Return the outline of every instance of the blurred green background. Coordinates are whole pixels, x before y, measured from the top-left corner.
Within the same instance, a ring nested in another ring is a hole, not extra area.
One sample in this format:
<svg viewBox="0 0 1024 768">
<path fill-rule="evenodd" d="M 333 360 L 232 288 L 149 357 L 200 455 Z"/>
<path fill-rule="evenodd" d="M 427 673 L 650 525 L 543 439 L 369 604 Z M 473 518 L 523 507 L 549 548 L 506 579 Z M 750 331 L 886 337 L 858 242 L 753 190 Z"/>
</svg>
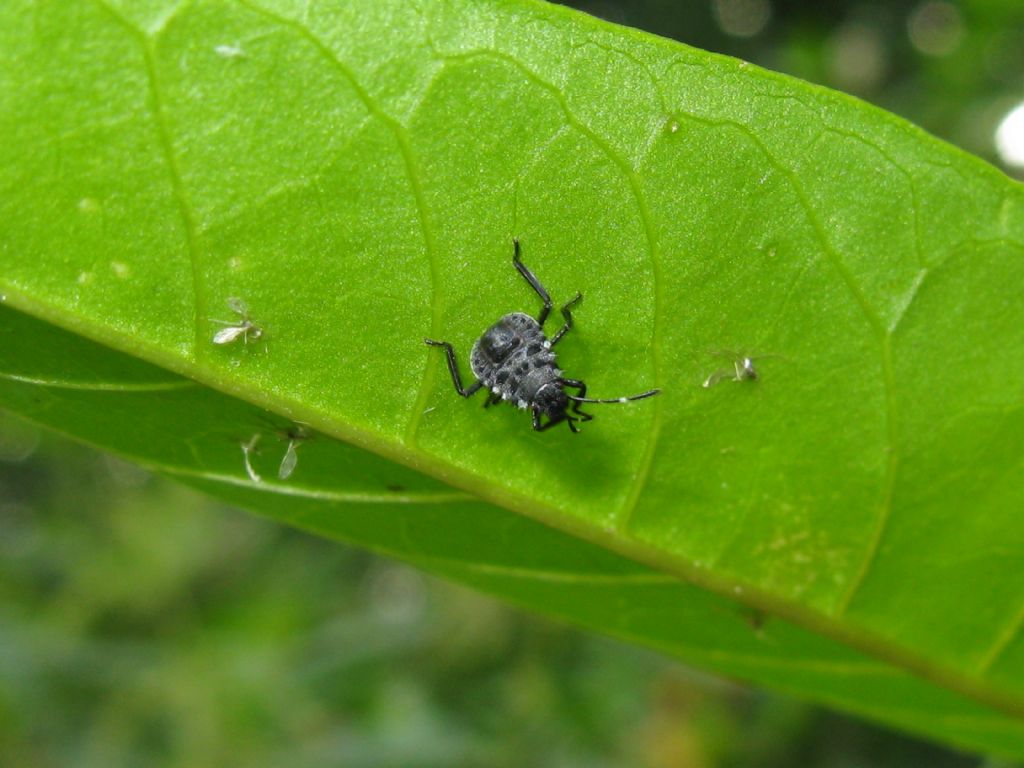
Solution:
<svg viewBox="0 0 1024 768">
<path fill-rule="evenodd" d="M 130 466 L 0 414 L 0 766 L 624 766 L 688 768 L 1009 767 L 1007 763 L 957 753 L 795 701 L 709 678 L 652 653 L 532 617 L 412 569 L 233 510 Z M 996 0 L 964 2 L 804 3 L 773 0 L 654 0 L 620 3 L 598 0 L 574 4 L 588 12 L 859 95 L 1014 173 L 1024 133 L 1006 118 L 1024 99 L 1024 3 Z"/>
</svg>

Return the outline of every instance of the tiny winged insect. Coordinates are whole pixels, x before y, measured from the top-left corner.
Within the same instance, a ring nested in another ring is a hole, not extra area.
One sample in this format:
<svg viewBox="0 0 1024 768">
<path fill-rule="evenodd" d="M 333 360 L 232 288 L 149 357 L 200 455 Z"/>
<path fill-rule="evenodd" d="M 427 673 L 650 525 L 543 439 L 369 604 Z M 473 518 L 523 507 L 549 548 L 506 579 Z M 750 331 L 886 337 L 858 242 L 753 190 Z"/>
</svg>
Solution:
<svg viewBox="0 0 1024 768">
<path fill-rule="evenodd" d="M 703 388 L 710 388 L 722 381 L 727 380 L 738 382 L 746 380 L 755 381 L 759 378 L 751 357 L 736 355 L 725 353 L 726 356 L 733 357 L 733 370 L 719 370 L 710 375 L 703 383 Z"/>
<path fill-rule="evenodd" d="M 276 435 L 279 439 L 288 441 L 284 454 L 280 462 L 277 475 L 280 480 L 286 480 L 293 474 L 298 462 L 298 455 L 297 450 L 300 445 L 311 438 L 312 434 L 303 424 L 296 422 L 290 424 L 286 427 L 281 427 L 267 420 Z M 243 454 L 245 471 L 252 482 L 261 483 L 263 479 L 252 465 L 252 456 L 260 453 L 259 445 L 262 437 L 262 432 L 256 431 L 249 440 L 240 443 Z"/>
<path fill-rule="evenodd" d="M 248 307 L 242 298 L 230 297 L 226 299 L 227 306 L 239 317 L 234 321 L 212 320 L 212 322 L 227 326 L 218 331 L 212 338 L 213 343 L 219 345 L 230 344 L 239 338 L 243 338 L 243 343 L 247 344 L 250 338 L 255 341 L 262 336 L 263 330 L 250 319 Z"/>
<path fill-rule="evenodd" d="M 600 404 L 621 403 L 647 398 L 659 394 L 658 388 L 635 395 L 617 398 L 597 399 L 586 397 L 587 385 L 581 380 L 566 378 L 555 363 L 556 358 L 553 348 L 573 327 L 572 308 L 584 298 L 580 292 L 560 309 L 565 324 L 549 340 L 542 329 L 553 307 L 551 297 L 536 277 L 521 260 L 519 240 L 514 238 L 513 265 L 544 303 L 537 320 L 526 314 L 517 312 L 505 315 L 486 330 L 473 346 L 470 357 L 471 369 L 478 380 L 464 388 L 453 348 L 449 342 L 424 339 L 426 345 L 444 347 L 449 370 L 456 392 L 466 399 L 482 388 L 489 389 L 484 407 L 504 401 L 513 402 L 518 408 L 532 410 L 533 430 L 543 431 L 565 420 L 572 432 L 579 432 L 575 422 L 589 421 L 594 417 L 580 409 L 582 403 Z M 566 390 L 575 390 L 577 394 L 571 394 Z"/>
<path fill-rule="evenodd" d="M 710 388 L 723 381 L 743 382 L 748 381 L 759 381 L 760 375 L 754 364 L 754 360 L 770 357 L 778 357 L 778 355 L 768 354 L 759 355 L 755 357 L 726 350 L 712 353 L 716 357 L 729 359 L 732 365 L 732 369 L 718 370 L 711 374 L 703 383 L 703 388 Z"/>
<path fill-rule="evenodd" d="M 303 422 L 290 421 L 283 425 L 268 417 L 264 414 L 261 419 L 278 439 L 282 441 L 287 441 L 285 452 L 280 462 L 277 475 L 279 480 L 287 480 L 295 470 L 298 463 L 298 449 L 300 445 L 313 437 L 312 431 Z"/>
<path fill-rule="evenodd" d="M 301 423 L 294 423 L 283 430 L 278 430 L 278 438 L 288 440 L 287 448 L 279 466 L 278 479 L 285 480 L 289 478 L 297 466 L 298 458 L 297 450 L 299 445 L 311 437 L 309 432 Z"/>
</svg>

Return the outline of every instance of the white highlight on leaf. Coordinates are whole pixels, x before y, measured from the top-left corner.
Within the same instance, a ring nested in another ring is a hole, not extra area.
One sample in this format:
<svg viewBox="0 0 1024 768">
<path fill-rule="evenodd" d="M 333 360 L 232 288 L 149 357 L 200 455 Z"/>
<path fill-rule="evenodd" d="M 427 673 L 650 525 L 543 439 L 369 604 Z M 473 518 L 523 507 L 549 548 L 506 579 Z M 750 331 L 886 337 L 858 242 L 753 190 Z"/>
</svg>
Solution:
<svg viewBox="0 0 1024 768">
<path fill-rule="evenodd" d="M 244 58 L 246 54 L 240 46 L 236 45 L 221 44 L 215 47 L 214 50 L 217 54 L 225 58 L 233 59 Z"/>
</svg>

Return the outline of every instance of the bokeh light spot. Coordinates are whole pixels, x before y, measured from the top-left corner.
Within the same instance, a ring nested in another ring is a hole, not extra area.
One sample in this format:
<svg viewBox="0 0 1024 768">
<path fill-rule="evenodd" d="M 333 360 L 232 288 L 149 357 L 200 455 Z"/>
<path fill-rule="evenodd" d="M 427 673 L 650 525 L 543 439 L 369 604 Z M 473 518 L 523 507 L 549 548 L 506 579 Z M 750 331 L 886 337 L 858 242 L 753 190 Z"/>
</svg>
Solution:
<svg viewBox="0 0 1024 768">
<path fill-rule="evenodd" d="M 727 34 L 737 37 L 749 38 L 755 36 L 764 30 L 772 14 L 772 7 L 769 0 L 713 0 L 713 12 L 716 20 L 723 31 Z"/>
<path fill-rule="evenodd" d="M 1024 169 L 1024 101 L 1006 114 L 1000 123 L 995 134 L 995 142 L 997 150 L 1003 163 L 1014 168 Z"/>
<path fill-rule="evenodd" d="M 964 24 L 959 10 L 951 3 L 938 0 L 927 0 L 917 5 L 908 18 L 908 35 L 913 46 L 922 53 L 933 56 L 945 56 L 951 54 L 960 44 L 964 35 Z"/>
<path fill-rule="evenodd" d="M 857 92 L 868 91 L 878 87 L 885 77 L 889 61 L 889 55 L 879 29 L 873 25 L 859 21 L 850 21 L 842 25 L 833 35 L 830 41 L 829 68 L 833 84 L 842 89 Z"/>
</svg>

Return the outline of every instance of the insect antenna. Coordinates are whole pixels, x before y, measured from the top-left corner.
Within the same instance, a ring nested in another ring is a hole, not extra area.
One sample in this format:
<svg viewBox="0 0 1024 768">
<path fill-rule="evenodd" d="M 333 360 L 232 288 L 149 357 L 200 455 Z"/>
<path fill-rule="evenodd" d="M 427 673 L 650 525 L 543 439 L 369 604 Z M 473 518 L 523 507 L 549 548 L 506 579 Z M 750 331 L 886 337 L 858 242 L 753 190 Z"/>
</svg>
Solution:
<svg viewBox="0 0 1024 768">
<path fill-rule="evenodd" d="M 643 399 L 654 396 L 660 393 L 661 389 L 654 389 L 646 392 L 631 396 L 606 399 L 601 399 L 589 398 L 571 395 L 567 395 L 568 399 L 580 403 L 589 403 L 604 404 L 623 403 Z"/>
</svg>

